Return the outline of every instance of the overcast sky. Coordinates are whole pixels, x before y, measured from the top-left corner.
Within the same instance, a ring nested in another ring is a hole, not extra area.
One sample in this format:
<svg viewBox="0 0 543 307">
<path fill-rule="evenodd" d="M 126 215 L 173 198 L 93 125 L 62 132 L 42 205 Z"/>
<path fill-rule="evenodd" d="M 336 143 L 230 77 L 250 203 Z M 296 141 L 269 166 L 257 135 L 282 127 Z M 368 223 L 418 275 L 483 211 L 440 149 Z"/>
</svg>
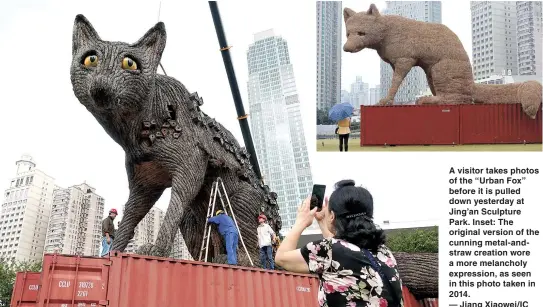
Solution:
<svg viewBox="0 0 543 307">
<path fill-rule="evenodd" d="M 0 6 L 0 27 L 2 70 L 0 77 L 2 103 L 0 114 L 0 126 L 2 133 L 0 156 L 0 189 L 4 190 L 15 173 L 15 162 L 25 152 L 33 156 L 39 168 L 55 178 L 58 185 L 65 187 L 86 181 L 97 189 L 97 193 L 106 198 L 106 209 L 122 207 L 129 195 L 124 163 L 124 153 L 78 101 L 72 91 L 69 73 L 71 58 L 72 25 L 76 14 L 81 13 L 87 17 L 104 40 L 135 42 L 157 22 L 159 1 L 94 1 L 27 0 L 3 2 Z M 431 200 L 421 201 L 416 195 L 422 187 L 406 184 L 412 181 L 409 168 L 419 170 L 428 158 L 406 165 L 399 160 L 390 163 L 391 157 L 407 158 L 408 154 L 349 153 L 339 157 L 337 153 L 315 153 L 315 7 L 314 1 L 277 1 L 236 3 L 219 1 L 219 6 L 238 79 L 248 114 L 246 83 L 247 79 L 246 52 L 254 33 L 273 28 L 288 42 L 302 108 L 304 125 L 314 182 L 327 184 L 329 195 L 335 182 L 344 178 L 352 178 L 368 187 L 376 199 L 376 214 L 380 220 L 402 221 L 435 219 L 438 215 Z M 167 73 L 184 83 L 190 91 L 197 91 L 204 100 L 203 110 L 222 123 L 243 143 L 235 110 L 207 1 L 193 2 L 189 5 L 173 0 L 162 0 L 160 20 L 166 23 L 168 39 L 162 62 Z M 379 59 L 374 51 L 367 50 L 359 54 L 344 54 L 343 78 L 350 80 L 359 75 L 372 84 L 379 82 Z M 443 4 L 443 22 L 460 35 L 465 46 L 469 49 L 469 2 Z M 370 1 L 347 1 L 345 5 L 358 11 L 368 9 Z M 169 191 L 159 202 L 158 207 L 166 209 L 169 199 Z M 400 192 L 390 194 L 390 188 L 397 185 Z M 376 2 L 381 9 L 384 2 Z"/>
<path fill-rule="evenodd" d="M 355 80 L 356 76 L 362 76 L 363 82 L 369 83 L 371 88 L 380 83 L 380 66 L 381 60 L 375 50 L 371 49 L 367 49 L 357 53 L 342 53 L 342 89 L 350 91 L 350 86 Z M 470 1 L 461 0 L 463 1 L 441 1 L 442 5 L 442 23 L 447 26 L 458 36 L 471 59 L 471 24 Z M 385 1 L 375 1 L 356 0 L 352 1 L 342 1 L 343 7 L 347 7 L 352 9 L 356 12 L 367 11 L 371 3 L 375 3 L 379 10 L 382 11 L 387 7 Z M 344 23 L 342 26 L 343 40 L 344 44 L 346 40 Z"/>
</svg>

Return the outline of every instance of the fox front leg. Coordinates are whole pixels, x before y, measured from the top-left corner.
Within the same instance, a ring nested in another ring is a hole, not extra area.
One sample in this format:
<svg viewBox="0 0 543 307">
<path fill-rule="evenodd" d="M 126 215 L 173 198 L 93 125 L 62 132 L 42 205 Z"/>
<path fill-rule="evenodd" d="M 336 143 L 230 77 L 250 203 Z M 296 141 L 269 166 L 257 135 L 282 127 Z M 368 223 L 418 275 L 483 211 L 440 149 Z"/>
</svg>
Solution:
<svg viewBox="0 0 543 307">
<path fill-rule="evenodd" d="M 160 181 L 160 176 L 155 172 L 150 171 L 153 162 L 137 164 L 132 163 L 128 158 L 126 164 L 129 183 L 129 188 L 130 192 L 129 197 L 124 207 L 124 211 L 123 218 L 116 233 L 112 246 L 112 251 L 118 251 L 123 252 L 128 244 L 130 239 L 134 237 L 134 230 L 138 224 L 145 216 L 161 196 L 167 185 L 165 181 Z"/>
<path fill-rule="evenodd" d="M 154 246 L 151 247 L 149 253 L 154 256 L 165 257 L 169 255 L 181 221 L 185 211 L 194 200 L 203 186 L 206 172 L 207 160 L 197 156 L 188 156 L 184 158 L 185 164 L 179 164 L 172 177 L 171 198 L 164 220 L 160 228 L 159 233 Z M 204 223 L 206 220 L 198 221 Z"/>
<path fill-rule="evenodd" d="M 407 58 L 401 58 L 392 63 L 391 65 L 393 69 L 393 76 L 391 84 L 387 96 L 379 101 L 379 105 L 389 105 L 393 104 L 394 98 L 400 86 L 407 75 L 413 66 L 415 65 L 416 61 L 415 59 Z"/>
</svg>

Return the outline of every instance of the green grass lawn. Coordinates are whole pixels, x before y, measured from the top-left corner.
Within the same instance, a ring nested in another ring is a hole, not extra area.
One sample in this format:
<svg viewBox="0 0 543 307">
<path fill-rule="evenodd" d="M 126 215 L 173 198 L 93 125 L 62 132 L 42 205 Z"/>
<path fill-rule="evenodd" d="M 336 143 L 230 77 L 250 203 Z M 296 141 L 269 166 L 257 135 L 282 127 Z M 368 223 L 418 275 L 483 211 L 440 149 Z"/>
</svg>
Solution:
<svg viewBox="0 0 543 307">
<path fill-rule="evenodd" d="M 499 151 L 503 152 L 514 151 L 542 151 L 542 144 L 529 144 L 525 145 L 521 144 L 501 144 L 479 145 L 442 145 L 420 146 L 368 146 L 360 147 L 360 139 L 349 139 L 349 152 L 354 151 L 364 151 L 368 152 L 373 151 Z M 339 152 L 339 139 L 327 139 L 325 140 L 317 140 L 316 144 L 317 146 L 317 151 L 322 152 L 332 152 L 334 151 Z"/>
</svg>

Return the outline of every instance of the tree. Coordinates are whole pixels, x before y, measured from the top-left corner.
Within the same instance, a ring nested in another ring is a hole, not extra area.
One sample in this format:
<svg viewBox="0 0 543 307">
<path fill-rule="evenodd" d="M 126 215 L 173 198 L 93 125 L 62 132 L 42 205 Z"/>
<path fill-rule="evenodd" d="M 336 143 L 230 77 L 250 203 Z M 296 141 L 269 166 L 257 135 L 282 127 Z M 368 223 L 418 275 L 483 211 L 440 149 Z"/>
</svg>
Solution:
<svg viewBox="0 0 543 307">
<path fill-rule="evenodd" d="M 9 306 L 14 285 L 16 274 L 18 272 L 26 271 L 35 272 L 40 272 L 42 265 L 41 261 L 12 262 L 5 259 L 0 258 L 0 306 Z"/>
<path fill-rule="evenodd" d="M 430 229 L 402 230 L 394 232 L 387 235 L 386 245 L 394 252 L 421 253 L 438 253 L 438 227 L 434 227 Z"/>
<path fill-rule="evenodd" d="M 323 110 L 317 108 L 317 125 L 324 125 L 328 124 L 329 120 L 328 121 L 328 116 L 327 111 Z"/>
</svg>

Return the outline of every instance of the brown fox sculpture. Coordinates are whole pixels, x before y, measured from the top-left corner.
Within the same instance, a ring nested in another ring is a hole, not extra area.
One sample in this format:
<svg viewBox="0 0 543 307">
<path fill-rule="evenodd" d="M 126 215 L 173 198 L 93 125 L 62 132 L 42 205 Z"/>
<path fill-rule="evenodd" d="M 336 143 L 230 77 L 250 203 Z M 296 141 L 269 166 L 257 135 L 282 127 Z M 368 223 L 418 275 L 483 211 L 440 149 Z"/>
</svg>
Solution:
<svg viewBox="0 0 543 307">
<path fill-rule="evenodd" d="M 419 66 L 424 70 L 433 96 L 419 98 L 416 104 L 453 104 L 476 103 L 496 104 L 503 103 L 520 103 L 525 113 L 534 120 L 540 107 L 542 99 L 542 87 L 540 83 L 535 81 L 502 85 L 493 85 L 475 84 L 469 58 L 459 38 L 447 27 L 441 24 L 421 22 L 394 15 L 380 15 L 376 5 L 372 4 L 367 12 L 361 12 L 357 13 L 348 8 L 344 8 L 344 19 L 346 27 L 347 40 L 343 48 L 345 52 L 356 53 L 366 48 L 375 49 L 383 61 L 390 64 L 393 70 L 393 78 L 387 96 L 379 101 L 380 106 L 392 104 L 399 87 L 412 67 Z"/>
</svg>

